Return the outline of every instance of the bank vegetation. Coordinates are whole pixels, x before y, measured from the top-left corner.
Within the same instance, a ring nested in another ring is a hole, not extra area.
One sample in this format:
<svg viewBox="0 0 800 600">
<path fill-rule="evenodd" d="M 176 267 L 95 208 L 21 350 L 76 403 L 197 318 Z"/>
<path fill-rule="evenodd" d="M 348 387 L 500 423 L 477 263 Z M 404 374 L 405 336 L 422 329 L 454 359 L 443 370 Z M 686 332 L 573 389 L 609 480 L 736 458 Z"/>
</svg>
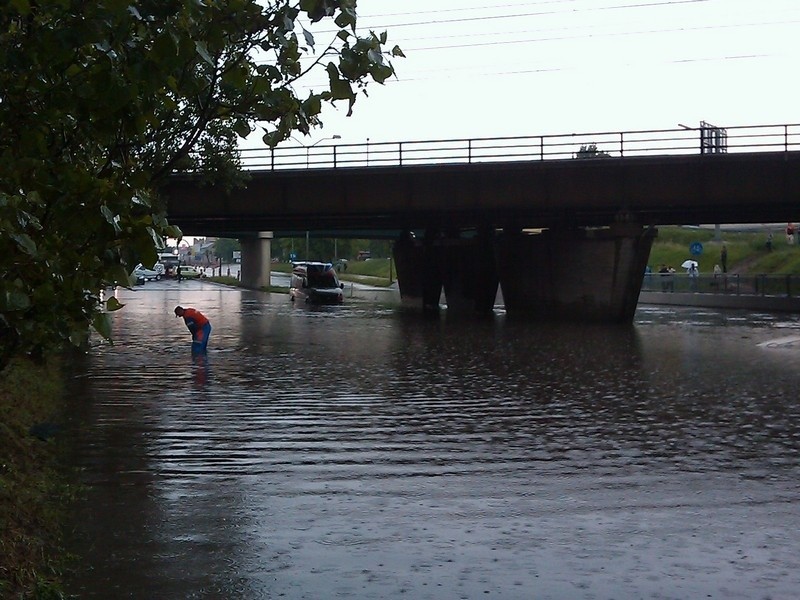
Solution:
<svg viewBox="0 0 800 600">
<path fill-rule="evenodd" d="M 62 598 L 61 580 L 66 561 L 62 543 L 62 530 L 64 518 L 74 496 L 72 487 L 61 463 L 62 448 L 56 435 L 62 411 L 63 391 L 58 361 L 51 360 L 45 363 L 19 358 L 7 365 L 0 379 L 0 598 L 34 598 L 39 599 Z"/>
</svg>

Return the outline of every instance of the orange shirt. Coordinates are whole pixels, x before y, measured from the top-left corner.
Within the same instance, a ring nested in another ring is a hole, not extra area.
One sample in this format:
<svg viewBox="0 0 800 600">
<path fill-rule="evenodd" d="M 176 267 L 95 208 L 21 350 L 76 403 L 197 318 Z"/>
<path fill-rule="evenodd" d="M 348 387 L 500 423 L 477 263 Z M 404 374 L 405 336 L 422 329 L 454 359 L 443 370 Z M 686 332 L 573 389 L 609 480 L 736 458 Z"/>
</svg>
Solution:
<svg viewBox="0 0 800 600">
<path fill-rule="evenodd" d="M 187 325 L 192 323 L 199 328 L 202 327 L 210 321 L 199 311 L 195 309 L 191 308 L 185 308 L 184 310 L 183 317 Z"/>
</svg>

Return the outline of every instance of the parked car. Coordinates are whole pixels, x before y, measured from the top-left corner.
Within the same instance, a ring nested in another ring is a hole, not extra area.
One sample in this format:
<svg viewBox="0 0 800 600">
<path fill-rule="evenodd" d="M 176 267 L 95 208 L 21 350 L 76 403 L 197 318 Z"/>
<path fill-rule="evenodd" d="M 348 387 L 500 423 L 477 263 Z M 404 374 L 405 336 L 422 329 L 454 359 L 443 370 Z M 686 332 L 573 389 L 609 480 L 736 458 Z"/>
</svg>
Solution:
<svg viewBox="0 0 800 600">
<path fill-rule="evenodd" d="M 153 280 L 159 281 L 162 278 L 163 272 L 159 272 L 155 270 L 145 268 L 140 262 L 134 269 L 131 275 L 137 279 L 137 281 L 142 279 L 146 281 Z"/>
<path fill-rule="evenodd" d="M 290 286 L 290 299 L 294 302 L 297 298 L 311 304 L 342 304 L 344 296 L 343 289 L 344 285 L 339 282 L 334 266 L 330 263 L 314 262 L 303 262 L 293 262 L 293 267 Z"/>
<path fill-rule="evenodd" d="M 202 278 L 206 276 L 204 271 L 196 267 L 189 265 L 180 265 L 180 277 L 183 279 L 189 279 Z"/>
</svg>

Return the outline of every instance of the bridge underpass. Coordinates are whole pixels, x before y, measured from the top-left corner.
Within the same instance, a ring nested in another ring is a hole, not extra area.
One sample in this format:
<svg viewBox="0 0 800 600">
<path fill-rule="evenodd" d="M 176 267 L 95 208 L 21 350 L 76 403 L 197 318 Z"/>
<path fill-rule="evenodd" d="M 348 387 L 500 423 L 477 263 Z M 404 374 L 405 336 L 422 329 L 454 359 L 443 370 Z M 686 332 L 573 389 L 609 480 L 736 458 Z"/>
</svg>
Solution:
<svg viewBox="0 0 800 600">
<path fill-rule="evenodd" d="M 338 232 L 337 237 L 346 237 L 348 232 L 387 231 L 400 235 L 393 251 L 404 302 L 424 309 L 436 310 L 440 291 L 444 288 L 448 310 L 484 313 L 489 311 L 499 281 L 509 312 L 542 318 L 630 321 L 657 224 L 759 223 L 797 220 L 798 200 L 800 200 L 800 154 L 786 134 L 781 138 L 783 151 L 643 156 L 599 156 L 577 160 L 512 160 L 311 168 L 312 169 L 274 168 L 251 172 L 247 188 L 227 193 L 213 187 L 199 187 L 191 176 L 172 179 L 165 190 L 170 221 L 180 226 L 186 234 L 245 238 L 259 232 L 297 230 Z M 248 252 L 251 256 L 265 256 L 254 245 Z M 258 284 L 258 273 L 251 273 L 248 283 Z M 268 282 L 269 261 L 262 267 Z M 268 243 L 269 235 L 261 233 L 262 243 Z"/>
</svg>

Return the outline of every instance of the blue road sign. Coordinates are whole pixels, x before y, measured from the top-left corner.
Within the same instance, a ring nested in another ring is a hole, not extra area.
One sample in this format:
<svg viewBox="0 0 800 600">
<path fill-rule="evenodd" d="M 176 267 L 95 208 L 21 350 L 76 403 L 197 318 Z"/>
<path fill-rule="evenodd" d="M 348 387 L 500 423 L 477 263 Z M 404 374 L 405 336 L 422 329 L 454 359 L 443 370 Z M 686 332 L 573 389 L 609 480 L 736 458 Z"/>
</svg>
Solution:
<svg viewBox="0 0 800 600">
<path fill-rule="evenodd" d="M 695 256 L 699 256 L 703 251 L 703 247 L 702 243 L 698 242 L 692 242 L 689 249 L 691 255 Z"/>
</svg>

